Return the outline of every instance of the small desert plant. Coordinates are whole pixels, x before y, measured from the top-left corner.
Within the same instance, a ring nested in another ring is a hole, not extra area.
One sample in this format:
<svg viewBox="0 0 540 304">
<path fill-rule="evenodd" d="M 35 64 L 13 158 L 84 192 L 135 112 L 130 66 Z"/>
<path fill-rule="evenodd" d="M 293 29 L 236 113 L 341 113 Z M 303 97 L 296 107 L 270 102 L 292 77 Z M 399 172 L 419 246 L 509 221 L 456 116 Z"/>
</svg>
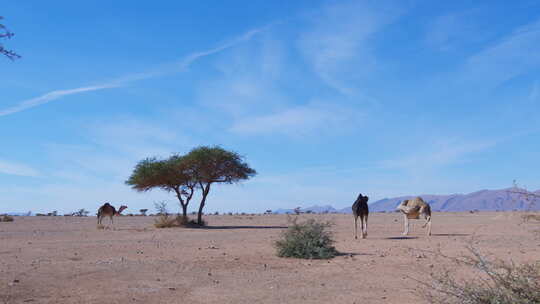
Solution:
<svg viewBox="0 0 540 304">
<path fill-rule="evenodd" d="M 275 245 L 277 249 L 277 255 L 281 257 L 290 257 L 310 259 L 327 259 L 335 257 L 338 253 L 336 249 L 332 246 L 334 242 L 331 233 L 328 229 L 332 224 L 328 222 L 321 222 L 311 219 L 301 223 L 298 223 L 296 218 L 291 221 L 287 230 L 282 233 L 281 239 L 275 242 Z"/>
<path fill-rule="evenodd" d="M 11 216 L 7 215 L 1 215 L 0 218 L 0 222 L 13 222 L 14 220 L 15 219 Z"/>
<path fill-rule="evenodd" d="M 540 214 L 534 213 L 523 214 L 522 217 L 523 221 L 526 222 L 533 221 L 540 222 Z"/>
<path fill-rule="evenodd" d="M 156 220 L 155 218 L 154 226 L 157 228 L 167 228 L 178 227 L 179 225 L 177 219 L 166 214 L 160 214 Z"/>
<path fill-rule="evenodd" d="M 206 226 L 206 221 L 205 223 L 204 219 L 200 225 L 196 220 L 190 219 L 186 216 L 180 215 L 174 216 L 168 213 L 167 206 L 166 202 L 159 202 L 154 204 L 157 212 L 158 219 L 155 219 L 154 226 L 157 228 L 164 228 L 181 227 L 194 228 Z"/>
<path fill-rule="evenodd" d="M 163 201 L 154 203 L 154 205 L 158 215 L 158 219 L 155 219 L 154 226 L 157 228 L 166 228 L 177 227 L 178 223 L 177 218 L 170 216 L 167 209 L 167 205 L 166 202 Z"/>
<path fill-rule="evenodd" d="M 456 304 L 460 303 L 473 304 L 527 304 L 540 303 L 540 266 L 539 262 L 519 265 L 501 261 L 490 261 L 471 246 L 467 247 L 471 253 L 471 257 L 457 258 L 450 259 L 475 271 L 479 275 L 473 280 L 457 280 L 452 271 L 446 271 L 431 273 L 430 282 L 420 282 L 423 286 L 421 291 L 428 303 L 441 304 Z"/>
</svg>

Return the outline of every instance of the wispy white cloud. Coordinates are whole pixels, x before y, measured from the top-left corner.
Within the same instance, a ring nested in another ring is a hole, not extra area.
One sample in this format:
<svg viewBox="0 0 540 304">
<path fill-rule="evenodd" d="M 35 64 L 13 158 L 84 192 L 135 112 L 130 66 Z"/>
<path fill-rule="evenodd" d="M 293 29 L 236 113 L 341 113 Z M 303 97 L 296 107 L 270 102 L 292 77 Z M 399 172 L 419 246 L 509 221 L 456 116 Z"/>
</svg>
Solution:
<svg viewBox="0 0 540 304">
<path fill-rule="evenodd" d="M 151 155 L 158 156 L 166 156 L 170 153 L 179 149 L 185 149 L 197 143 L 181 131 L 168 127 L 165 122 L 154 122 L 147 120 L 141 120 L 133 118 L 124 118 L 111 122 L 101 122 L 89 125 L 90 135 L 91 141 L 102 148 L 126 155 L 133 159 L 137 159 Z"/>
<path fill-rule="evenodd" d="M 383 7 L 374 8 L 366 2 L 350 1 L 327 6 L 320 12 L 313 16 L 311 29 L 302 35 L 299 44 L 300 49 L 305 56 L 308 62 L 312 65 L 315 72 L 327 85 L 346 95 L 356 94 L 359 80 L 373 72 L 377 64 L 377 60 L 370 39 L 386 25 L 392 22 L 400 13 L 399 9 L 391 7 Z"/>
<path fill-rule="evenodd" d="M 117 83 L 110 83 L 108 84 L 104 84 L 92 86 L 82 87 L 73 89 L 61 90 L 56 90 L 42 95 L 38 97 L 33 98 L 23 101 L 16 105 L 12 107 L 0 110 L 0 116 L 4 116 L 12 114 L 47 103 L 65 96 L 106 89 L 117 87 L 120 85 Z"/>
<path fill-rule="evenodd" d="M 511 34 L 492 46 L 485 49 L 469 58 L 466 63 L 462 75 L 463 80 L 475 84 L 480 82 L 487 85 L 487 87 L 496 87 L 511 79 L 528 71 L 537 69 L 540 65 L 540 20 L 517 29 Z"/>
<path fill-rule="evenodd" d="M 267 29 L 270 25 L 260 28 L 251 30 L 238 37 L 226 42 L 219 46 L 211 49 L 192 53 L 185 56 L 176 63 L 164 65 L 159 68 L 140 73 L 132 73 L 97 85 L 80 87 L 72 89 L 56 90 L 49 92 L 37 97 L 25 100 L 11 107 L 0 110 L 0 117 L 20 112 L 37 106 L 42 105 L 63 97 L 94 91 L 121 87 L 133 82 L 151 78 L 178 71 L 183 71 L 189 67 L 192 63 L 201 58 L 212 55 L 234 46 L 242 42 L 249 40 L 257 34 Z"/>
<path fill-rule="evenodd" d="M 471 154 L 483 151 L 494 146 L 497 142 L 488 141 L 466 142 L 454 139 L 449 139 L 431 143 L 427 143 L 411 145 L 410 150 L 410 154 L 393 159 L 385 160 L 380 162 L 381 167 L 387 169 L 400 169 L 411 172 L 425 172 L 429 171 L 464 161 L 465 157 Z M 407 149 L 401 149 L 401 151 L 407 152 Z"/>
<path fill-rule="evenodd" d="M 485 41 L 494 35 L 495 31 L 488 21 L 484 22 L 480 20 L 486 20 L 485 15 L 486 9 L 478 7 L 476 8 L 438 16 L 428 25 L 425 40 L 428 46 L 433 47 L 441 51 L 450 51 L 464 46 L 468 44 Z"/>
<path fill-rule="evenodd" d="M 181 69 L 185 69 L 189 67 L 193 62 L 202 57 L 203 57 L 218 53 L 222 51 L 232 47 L 242 42 L 250 40 L 253 36 L 266 30 L 274 24 L 272 24 L 264 27 L 251 30 L 238 37 L 227 42 L 215 48 L 190 54 L 181 59 L 178 65 Z"/>
<path fill-rule="evenodd" d="M 197 144 L 194 140 L 178 131 L 174 131 L 164 122 L 158 122 L 127 117 L 123 117 L 105 121 L 101 120 L 90 123 L 86 122 L 81 128 L 80 138 L 86 143 L 77 145 L 57 143 L 50 143 L 46 145 L 46 151 L 50 166 L 54 168 L 49 174 L 59 178 L 66 182 L 73 180 L 85 181 L 91 181 L 97 177 L 106 180 L 122 183 L 128 177 L 136 163 L 144 158 L 153 156 L 160 157 L 165 157 L 175 152 L 184 152 Z"/>
<path fill-rule="evenodd" d="M 245 117 L 234 122 L 230 130 L 235 133 L 247 135 L 266 134 L 270 134 L 275 133 L 289 135 L 305 135 L 316 130 L 334 130 L 338 128 L 343 131 L 347 123 L 355 119 L 362 120 L 362 114 L 352 109 L 331 104 L 317 103 L 312 103 L 304 106 L 294 106 L 274 113 L 252 117 Z"/>
<path fill-rule="evenodd" d="M 41 175 L 39 171 L 31 167 L 24 164 L 9 161 L 1 160 L 0 161 L 0 174 L 4 174 L 21 176 L 32 177 L 36 177 Z"/>
</svg>

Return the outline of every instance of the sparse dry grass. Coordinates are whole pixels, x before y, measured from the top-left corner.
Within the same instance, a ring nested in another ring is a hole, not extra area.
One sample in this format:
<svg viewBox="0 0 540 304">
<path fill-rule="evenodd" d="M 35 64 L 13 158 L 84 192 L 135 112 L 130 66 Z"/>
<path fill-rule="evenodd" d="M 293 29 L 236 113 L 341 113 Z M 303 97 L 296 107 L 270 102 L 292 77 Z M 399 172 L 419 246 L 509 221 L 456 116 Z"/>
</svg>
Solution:
<svg viewBox="0 0 540 304">
<path fill-rule="evenodd" d="M 428 282 L 419 281 L 423 286 L 420 291 L 428 302 L 434 304 L 527 304 L 540 303 L 540 263 L 528 263 L 517 265 L 511 262 L 498 261 L 490 261 L 471 246 L 468 246 L 471 256 L 462 258 L 449 258 L 456 263 L 474 271 L 476 275 L 474 279 L 463 280 L 457 279 L 455 270 L 445 269 L 431 273 Z"/>
<path fill-rule="evenodd" d="M 524 222 L 534 221 L 539 222 L 540 222 L 540 214 L 538 213 L 528 213 L 523 215 L 522 214 L 522 218 Z"/>
<path fill-rule="evenodd" d="M 166 214 L 162 214 L 157 217 L 154 221 L 154 226 L 157 228 L 167 228 L 178 227 L 179 225 L 177 218 L 172 217 Z"/>
</svg>

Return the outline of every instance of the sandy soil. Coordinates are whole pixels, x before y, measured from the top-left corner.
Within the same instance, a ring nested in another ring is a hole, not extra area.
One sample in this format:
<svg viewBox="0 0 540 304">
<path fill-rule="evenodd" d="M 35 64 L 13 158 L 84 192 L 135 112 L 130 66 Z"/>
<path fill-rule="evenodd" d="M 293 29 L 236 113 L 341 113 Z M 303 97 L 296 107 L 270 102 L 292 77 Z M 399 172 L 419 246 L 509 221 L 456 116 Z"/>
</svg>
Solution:
<svg viewBox="0 0 540 304">
<path fill-rule="evenodd" d="M 371 214 L 368 239 L 353 240 L 352 235 L 352 215 L 301 215 L 302 218 L 315 217 L 333 221 L 337 249 L 345 254 L 328 261 L 278 258 L 272 245 L 287 224 L 287 217 L 280 215 L 258 216 L 207 216 L 210 227 L 206 229 L 155 229 L 152 217 L 116 217 L 116 230 L 97 230 L 95 217 L 16 217 L 14 223 L 0 223 L 0 303 L 294 303 L 423 303 L 410 277 L 417 278 L 439 267 L 441 260 L 431 253 L 419 251 L 441 249 L 444 254 L 455 256 L 466 253 L 465 246 L 472 241 L 477 248 L 498 258 L 511 259 L 517 262 L 540 260 L 540 242 L 532 230 L 538 227 L 521 223 L 521 213 L 436 213 L 433 217 L 433 236 L 426 237 L 420 221 L 412 221 L 410 238 L 401 238 L 402 220 L 399 214 Z"/>
</svg>

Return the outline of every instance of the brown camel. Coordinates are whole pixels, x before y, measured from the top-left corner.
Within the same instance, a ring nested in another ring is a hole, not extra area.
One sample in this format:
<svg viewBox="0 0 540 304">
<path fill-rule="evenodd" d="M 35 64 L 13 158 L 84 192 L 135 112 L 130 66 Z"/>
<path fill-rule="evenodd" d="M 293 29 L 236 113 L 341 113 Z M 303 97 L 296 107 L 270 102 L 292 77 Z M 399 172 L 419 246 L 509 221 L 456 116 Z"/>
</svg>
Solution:
<svg viewBox="0 0 540 304">
<path fill-rule="evenodd" d="M 422 227 L 428 226 L 427 234 L 431 236 L 431 209 L 429 204 L 424 201 L 421 197 L 417 197 L 410 200 L 405 200 L 396 208 L 403 213 L 404 217 L 404 226 L 405 224 L 403 235 L 407 235 L 409 231 L 409 219 L 419 219 L 421 214 L 425 219 L 426 221 Z"/>
<path fill-rule="evenodd" d="M 368 218 L 369 210 L 367 202 L 368 202 L 368 196 L 364 196 L 360 193 L 358 197 L 352 206 L 352 210 L 354 218 L 354 223 L 355 227 L 354 229 L 355 239 L 357 239 L 357 220 L 359 216 L 361 220 L 361 228 L 362 238 L 366 238 L 367 234 Z"/>
<path fill-rule="evenodd" d="M 97 215 L 97 222 L 98 226 L 102 224 L 102 221 L 105 216 L 109 216 L 111 222 L 114 226 L 113 217 L 113 216 L 118 215 L 120 215 L 122 211 L 128 207 L 124 205 L 120 206 L 119 210 L 117 211 L 113 206 L 108 203 L 103 204 L 98 210 Z"/>
</svg>

